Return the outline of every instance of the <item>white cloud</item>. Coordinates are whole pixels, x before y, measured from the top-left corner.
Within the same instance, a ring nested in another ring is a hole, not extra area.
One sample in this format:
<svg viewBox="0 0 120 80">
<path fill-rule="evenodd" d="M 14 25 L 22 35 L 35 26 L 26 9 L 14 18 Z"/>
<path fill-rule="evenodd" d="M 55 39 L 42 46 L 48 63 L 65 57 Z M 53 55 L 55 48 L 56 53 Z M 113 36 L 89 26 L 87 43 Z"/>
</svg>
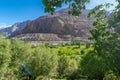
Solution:
<svg viewBox="0 0 120 80">
<path fill-rule="evenodd" d="M 8 25 L 5 23 L 0 23 L 0 28 L 4 28 L 9 27 L 12 25 Z"/>
</svg>

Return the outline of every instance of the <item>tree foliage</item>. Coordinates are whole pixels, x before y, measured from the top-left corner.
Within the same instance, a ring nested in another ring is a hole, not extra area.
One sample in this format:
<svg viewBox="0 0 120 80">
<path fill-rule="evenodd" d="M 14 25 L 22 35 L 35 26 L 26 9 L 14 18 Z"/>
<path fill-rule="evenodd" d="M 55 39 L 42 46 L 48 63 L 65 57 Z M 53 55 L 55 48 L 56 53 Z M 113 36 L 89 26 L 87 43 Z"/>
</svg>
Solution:
<svg viewBox="0 0 120 80">
<path fill-rule="evenodd" d="M 30 58 L 29 61 L 26 66 L 27 66 L 30 71 L 34 77 L 37 77 L 41 75 L 42 76 L 55 76 L 57 65 L 58 64 L 57 59 L 57 53 L 56 53 L 49 48 L 43 47 L 44 46 L 40 47 L 37 47 Z"/>
<path fill-rule="evenodd" d="M 30 54 L 31 56 L 31 45 L 22 41 L 18 40 L 14 39 L 16 40 L 12 40 L 11 43 L 11 56 L 12 54 L 10 66 L 11 67 L 15 68 L 21 66 L 19 65 L 24 64 L 28 61 Z"/>
<path fill-rule="evenodd" d="M 10 70 L 10 74 L 12 74 L 19 78 L 23 73 L 21 75 L 21 66 L 22 64 L 26 64 L 26 61 L 27 63 L 31 55 L 31 45 L 28 43 L 26 43 L 22 41 L 16 39 L 12 39 L 14 40 L 11 40 L 11 46 L 10 44 L 11 52 L 10 50 L 11 57 L 10 64 L 9 62 L 9 67 L 11 71 Z"/>
<path fill-rule="evenodd" d="M 0 35 L 0 79 L 3 79 L 4 74 L 7 72 L 10 61 L 11 56 L 10 53 L 10 41 L 8 40 L 3 39 Z"/>
<path fill-rule="evenodd" d="M 90 38 L 93 42 L 93 44 L 92 44 L 94 48 L 92 51 L 90 51 L 83 56 L 81 62 L 81 69 L 82 73 L 86 75 L 91 79 L 96 79 L 100 80 L 103 79 L 106 73 L 112 70 L 114 74 L 115 72 L 117 76 L 118 74 L 119 76 L 119 69 L 118 67 L 120 63 L 117 61 L 120 59 L 119 56 L 120 56 L 119 51 L 119 45 L 118 47 L 119 40 L 118 40 L 120 35 L 117 31 L 119 28 L 119 26 L 115 26 L 117 27 L 115 29 L 114 27 L 113 25 L 117 25 L 115 23 L 118 23 L 117 21 L 118 19 L 119 14 L 118 14 L 119 12 L 117 10 L 118 10 L 118 6 L 117 9 L 116 8 L 115 12 L 111 13 L 111 14 L 115 13 L 116 14 L 112 16 L 112 19 L 114 20 L 110 20 L 110 18 L 106 19 L 106 12 L 104 8 L 104 6 L 106 7 L 110 7 L 108 6 L 112 4 L 107 4 L 103 5 L 100 5 L 96 6 L 93 10 L 92 9 L 88 16 L 91 17 L 89 16 L 93 16 L 97 19 L 96 20 L 93 24 L 95 28 L 94 29 L 89 32 L 91 32 L 91 36 Z M 114 23 L 114 24 L 111 24 L 110 22 Z M 114 29 L 114 30 L 111 31 L 111 29 Z"/>
<path fill-rule="evenodd" d="M 45 7 L 44 11 L 45 9 L 45 12 L 50 12 L 52 15 L 55 11 L 57 7 L 58 8 L 62 7 L 63 4 L 69 5 L 69 8 L 72 10 L 69 10 L 69 14 L 76 15 L 74 16 L 79 16 L 79 15 L 82 11 L 82 10 L 86 8 L 85 5 L 91 1 L 89 0 L 42 0 L 42 2 Z"/>
<path fill-rule="evenodd" d="M 69 56 L 63 55 L 61 55 L 58 61 L 58 70 L 57 68 L 58 72 L 58 77 L 61 78 L 70 77 L 73 73 L 77 71 L 78 67 L 78 63 L 76 59 Z M 78 58 L 79 58 L 79 57 L 78 56 Z"/>
</svg>

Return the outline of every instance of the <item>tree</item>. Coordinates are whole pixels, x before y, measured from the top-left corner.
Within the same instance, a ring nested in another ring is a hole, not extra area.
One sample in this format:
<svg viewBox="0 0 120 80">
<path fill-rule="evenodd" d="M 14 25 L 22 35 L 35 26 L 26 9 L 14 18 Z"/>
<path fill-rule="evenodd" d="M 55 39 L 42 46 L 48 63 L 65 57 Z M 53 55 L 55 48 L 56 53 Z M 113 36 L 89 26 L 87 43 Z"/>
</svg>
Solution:
<svg viewBox="0 0 120 80">
<path fill-rule="evenodd" d="M 69 5 L 69 7 L 71 10 L 70 9 L 69 14 L 71 14 L 77 16 L 81 13 L 84 8 L 85 10 L 85 5 L 91 1 L 89 0 L 42 0 L 42 2 L 45 7 L 44 11 L 45 9 L 45 12 L 50 12 L 52 15 L 55 11 L 56 7 L 58 8 L 62 7 L 63 4 Z"/>
<path fill-rule="evenodd" d="M 16 39 L 12 39 L 14 40 L 11 40 L 11 47 L 10 45 L 11 49 L 11 61 L 9 65 L 9 67 L 13 72 L 16 76 L 21 76 L 21 73 L 19 73 L 20 71 L 21 65 L 24 64 L 25 65 L 28 61 L 31 55 L 31 50 L 32 52 L 31 48 L 32 49 L 30 44 L 24 42 Z"/>
<path fill-rule="evenodd" d="M 58 62 L 58 70 L 57 68 L 58 74 L 58 78 L 62 78 L 60 79 L 64 78 L 68 78 L 72 76 L 71 75 L 77 71 L 78 67 L 78 63 L 76 59 L 71 56 L 68 56 L 64 54 L 60 56 Z M 77 58 L 78 60 L 78 57 Z"/>
<path fill-rule="evenodd" d="M 116 53 L 116 51 L 114 55 L 111 51 L 111 48 L 109 48 L 113 46 L 115 47 L 111 41 L 113 37 L 113 35 L 111 34 L 114 34 L 110 31 L 111 27 L 111 24 L 110 26 L 108 22 L 107 24 L 106 15 L 106 11 L 103 6 L 108 7 L 112 4 L 107 3 L 109 4 L 100 5 L 96 6 L 93 10 L 92 9 L 88 16 L 93 16 L 97 19 L 96 20 L 93 24 L 95 28 L 89 32 L 91 32 L 91 37 L 89 38 L 93 41 L 93 45 L 92 43 L 94 49 L 83 55 L 81 62 L 81 70 L 83 74 L 88 76 L 88 78 L 93 79 L 103 80 L 104 77 L 106 73 L 110 71 L 111 69 L 112 71 L 114 67 L 115 68 L 114 64 L 115 58 L 113 57 Z M 114 48 L 113 52 L 118 50 Z M 115 37 L 114 40 L 112 41 L 115 41 Z"/>
<path fill-rule="evenodd" d="M 4 38 L 0 36 L 0 79 L 3 79 L 5 74 L 6 73 L 7 73 L 8 68 L 10 61 L 11 56 L 10 51 L 10 41 L 5 39 L 2 39 Z"/>
<path fill-rule="evenodd" d="M 119 32 L 120 28 L 120 17 L 119 19 L 120 15 L 120 0 L 116 0 L 118 1 L 118 5 L 117 5 L 115 10 L 112 12 L 110 18 L 109 16 L 108 25 L 109 23 L 110 27 L 111 25 L 114 30 L 112 34 L 112 36 L 109 40 L 109 47 L 108 45 L 109 50 L 113 56 L 114 60 L 114 64 L 113 71 L 119 75 L 120 77 L 120 68 L 117 66 L 120 66 L 120 61 L 119 63 L 120 57 L 120 45 L 119 47 L 120 39 L 120 30 Z"/>
<path fill-rule="evenodd" d="M 37 47 L 36 46 L 35 50 L 32 55 L 30 59 L 29 60 L 29 61 L 26 66 L 27 66 L 27 67 L 30 71 L 34 78 L 34 79 L 38 77 L 39 76 L 43 76 L 45 77 L 48 76 L 46 77 L 50 76 L 51 77 L 56 75 L 56 70 L 58 62 L 58 60 L 57 53 L 52 50 L 52 49 L 44 47 L 45 46 L 39 47 L 41 46 Z"/>
<path fill-rule="evenodd" d="M 89 53 L 84 54 L 81 61 L 80 66 L 81 71 L 82 75 L 87 76 L 88 76 L 89 79 L 93 79 L 102 80 L 104 77 L 107 71 L 108 72 L 110 69 L 111 71 L 111 66 L 113 65 L 109 65 L 112 63 L 110 63 L 113 59 L 109 56 L 106 54 L 102 54 L 102 52 L 100 56 L 98 53 L 93 52 L 89 52 Z"/>
</svg>

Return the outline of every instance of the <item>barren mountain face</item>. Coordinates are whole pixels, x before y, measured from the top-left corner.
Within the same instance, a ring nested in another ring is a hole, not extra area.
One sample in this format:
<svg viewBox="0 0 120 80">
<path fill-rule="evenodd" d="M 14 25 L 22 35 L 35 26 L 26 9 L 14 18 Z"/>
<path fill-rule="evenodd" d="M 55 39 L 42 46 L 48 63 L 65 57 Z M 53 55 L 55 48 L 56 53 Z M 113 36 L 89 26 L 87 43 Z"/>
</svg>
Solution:
<svg viewBox="0 0 120 80">
<path fill-rule="evenodd" d="M 20 29 L 17 33 L 15 33 L 13 37 L 16 37 L 20 39 L 29 40 L 48 40 L 46 41 L 53 40 L 85 40 L 83 39 L 87 40 L 90 35 L 89 30 L 93 28 L 92 24 L 94 20 L 94 18 L 89 19 L 87 18 L 86 17 L 89 12 L 89 10 L 84 10 L 82 14 L 81 13 L 80 17 L 76 17 L 68 14 L 68 9 L 64 9 L 62 10 L 61 10 L 57 12 L 53 15 L 47 15 L 40 17 L 35 20 L 31 21 L 26 24 L 25 29 L 24 27 L 21 31 Z M 34 37 L 31 37 L 32 36 Z"/>
<path fill-rule="evenodd" d="M 31 22 L 29 21 L 30 20 L 26 21 L 19 23 L 21 22 L 16 23 L 13 25 L 6 28 L 0 29 L 0 34 L 7 37 L 8 36 L 12 35 L 10 34 L 15 34 L 16 32 L 21 30 L 24 29 L 24 28 L 28 22 Z"/>
</svg>

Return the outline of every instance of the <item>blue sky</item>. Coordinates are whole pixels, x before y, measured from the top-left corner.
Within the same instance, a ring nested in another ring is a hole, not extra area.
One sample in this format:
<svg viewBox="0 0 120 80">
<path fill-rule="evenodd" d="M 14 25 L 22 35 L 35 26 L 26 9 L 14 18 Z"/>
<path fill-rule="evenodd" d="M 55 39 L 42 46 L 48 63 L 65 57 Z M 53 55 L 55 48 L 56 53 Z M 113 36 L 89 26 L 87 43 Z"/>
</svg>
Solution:
<svg viewBox="0 0 120 80">
<path fill-rule="evenodd" d="M 28 20 L 33 20 L 41 16 L 47 14 L 45 13 L 44 12 L 44 8 L 42 4 L 42 0 L 0 0 L 0 28 L 2 27 L 6 27 L 11 25 L 17 22 L 20 22 Z M 87 8 L 92 8 L 97 5 L 100 4 L 110 2 L 110 3 L 114 3 L 116 6 L 117 2 L 116 4 L 115 0 L 91 0 L 91 2 L 88 6 L 87 4 Z M 66 8 L 67 6 L 68 5 L 64 5 L 63 8 Z M 110 8 L 112 9 L 115 7 Z"/>
</svg>

